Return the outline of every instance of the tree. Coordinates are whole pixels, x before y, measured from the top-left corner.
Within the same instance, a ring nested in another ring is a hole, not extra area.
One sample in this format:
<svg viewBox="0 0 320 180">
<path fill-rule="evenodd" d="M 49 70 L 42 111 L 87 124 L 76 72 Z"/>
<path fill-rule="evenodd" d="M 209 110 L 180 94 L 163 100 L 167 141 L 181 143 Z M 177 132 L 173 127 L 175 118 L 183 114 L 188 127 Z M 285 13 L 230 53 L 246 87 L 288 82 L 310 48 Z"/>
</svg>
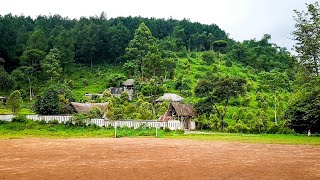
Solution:
<svg viewBox="0 0 320 180">
<path fill-rule="evenodd" d="M 45 58 L 46 54 L 44 51 L 37 49 L 29 49 L 25 50 L 20 58 L 21 62 L 21 64 L 26 66 L 30 67 L 30 69 L 35 76 L 38 77 L 39 72 L 41 71 L 41 67 L 40 62 Z"/>
<path fill-rule="evenodd" d="M 101 110 L 98 106 L 94 106 L 90 108 L 88 116 L 90 119 L 99 118 L 103 117 L 102 116 L 102 111 Z"/>
<path fill-rule="evenodd" d="M 162 60 L 159 54 L 158 46 L 156 42 L 156 38 L 152 36 L 152 34 L 149 28 L 143 23 L 141 23 L 138 28 L 135 32 L 134 38 L 130 41 L 125 53 L 125 58 L 128 62 L 128 63 L 132 62 L 136 65 L 133 67 L 136 67 L 135 74 L 140 76 L 143 81 L 146 77 L 150 77 L 155 73 L 155 69 L 161 67 L 161 60 Z M 153 69 L 152 73 L 145 72 L 151 69 Z M 126 67 L 130 67 L 132 66 L 128 66 Z"/>
<path fill-rule="evenodd" d="M 5 91 L 9 90 L 13 88 L 14 84 L 13 78 L 2 68 L 0 66 L 0 91 Z"/>
<path fill-rule="evenodd" d="M 126 46 L 127 47 L 131 37 L 130 35 L 130 31 L 122 24 L 124 23 L 118 23 L 117 25 L 110 27 L 107 33 L 108 39 L 109 37 L 108 46 L 109 46 L 108 51 L 111 59 L 113 63 L 119 63 L 120 61 L 120 57 L 124 55 L 125 51 Z"/>
<path fill-rule="evenodd" d="M 115 112 L 115 107 L 113 101 L 109 100 L 107 105 L 106 106 L 105 110 L 104 110 L 106 113 L 106 117 L 111 120 L 115 120 L 114 114 Z"/>
<path fill-rule="evenodd" d="M 54 86 L 50 86 L 47 90 L 42 93 L 36 100 L 34 107 L 35 107 L 35 112 L 39 114 L 49 115 L 50 114 L 59 114 L 60 112 L 60 107 L 59 94 L 58 89 Z"/>
<path fill-rule="evenodd" d="M 68 87 L 61 84 L 56 84 L 58 85 L 52 85 L 47 88 L 38 96 L 34 105 L 34 109 L 36 113 L 46 115 L 65 113 L 71 113 L 72 111 L 70 103 L 71 102 L 75 101 L 74 95 L 73 95 L 71 91 Z"/>
<path fill-rule="evenodd" d="M 224 126 L 225 124 L 224 119 L 226 114 L 228 110 L 229 102 L 230 98 L 236 98 L 240 95 L 244 94 L 245 92 L 246 79 L 226 77 L 211 77 L 210 79 L 199 81 L 195 89 L 195 94 L 200 97 L 203 97 L 210 100 L 208 101 L 213 103 L 212 104 L 220 120 L 221 130 L 224 130 Z M 223 108 L 219 108 L 219 103 L 221 103 Z"/>
<path fill-rule="evenodd" d="M 292 100 L 291 100 L 285 113 L 285 117 L 287 118 L 288 126 L 295 131 L 299 133 L 306 133 L 309 129 L 313 132 L 317 132 L 320 133 L 320 80 L 319 78 L 313 81 L 308 84 L 304 85 L 307 87 L 301 87 L 301 90 L 297 91 L 296 93 L 292 95 Z"/>
<path fill-rule="evenodd" d="M 286 73 L 282 73 L 276 70 L 273 70 L 269 72 L 262 72 L 258 75 L 260 75 L 259 84 L 259 88 L 268 92 L 272 92 L 274 96 L 274 120 L 275 124 L 278 124 L 277 115 L 277 104 L 278 100 L 277 93 L 283 91 L 290 91 L 291 89 L 291 83 L 287 74 Z"/>
<path fill-rule="evenodd" d="M 214 52 L 210 51 L 209 52 L 205 52 L 202 54 L 202 58 L 207 64 L 208 65 L 209 65 L 213 64 L 215 60 L 215 56 Z"/>
<path fill-rule="evenodd" d="M 10 95 L 7 101 L 6 105 L 11 108 L 13 114 L 16 114 L 20 109 L 20 108 L 22 101 L 21 95 L 19 91 L 17 90 L 12 93 Z"/>
<path fill-rule="evenodd" d="M 220 53 L 225 53 L 228 45 L 228 42 L 224 40 L 216 40 L 218 41 L 214 41 L 213 44 L 213 49 L 217 52 L 218 52 L 219 65 L 219 69 L 220 67 L 221 62 Z"/>
<path fill-rule="evenodd" d="M 71 67 L 74 62 L 75 54 L 75 48 L 74 44 L 75 42 L 72 36 L 71 32 L 70 32 L 66 30 L 62 30 L 60 34 L 56 37 L 54 44 L 54 48 L 56 48 L 60 53 L 61 60 L 60 63 L 62 70 L 63 73 L 65 73 L 67 69 L 67 67 Z"/>
<path fill-rule="evenodd" d="M 296 15 L 295 19 L 296 23 L 295 26 L 296 30 L 293 32 L 294 38 L 297 42 L 294 48 L 298 54 L 299 63 L 307 68 L 310 75 L 314 75 L 319 76 L 320 74 L 320 44 L 319 46 L 320 38 L 320 29 L 319 31 L 320 23 L 320 7 L 318 1 L 313 4 L 307 4 L 308 11 L 306 12 L 302 11 L 302 12 L 295 10 Z"/>
<path fill-rule="evenodd" d="M 48 49 L 48 38 L 46 38 L 45 33 L 38 27 L 36 27 L 28 39 L 27 44 L 27 49 L 37 49 L 46 52 Z"/>
<path fill-rule="evenodd" d="M 42 69 L 43 69 L 45 73 L 49 75 L 51 79 L 51 83 L 54 77 L 59 77 L 62 71 L 62 69 L 60 65 L 61 59 L 60 53 L 58 49 L 54 48 L 50 50 L 50 51 L 46 57 L 41 63 Z"/>
</svg>

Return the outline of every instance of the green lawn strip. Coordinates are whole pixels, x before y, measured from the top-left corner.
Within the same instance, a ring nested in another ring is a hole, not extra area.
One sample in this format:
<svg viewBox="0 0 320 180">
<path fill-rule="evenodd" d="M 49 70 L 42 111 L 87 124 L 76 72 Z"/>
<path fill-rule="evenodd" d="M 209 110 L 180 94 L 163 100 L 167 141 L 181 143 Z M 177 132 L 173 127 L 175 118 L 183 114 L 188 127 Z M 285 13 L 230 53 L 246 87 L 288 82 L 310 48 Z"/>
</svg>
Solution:
<svg viewBox="0 0 320 180">
<path fill-rule="evenodd" d="M 320 137 L 313 136 L 309 137 L 305 135 L 289 135 L 281 134 L 283 135 L 273 134 L 239 134 L 219 133 L 216 133 L 212 134 L 188 134 L 186 135 L 172 136 L 168 138 L 187 139 L 194 140 L 209 141 L 213 141 L 234 142 L 250 143 L 265 144 L 282 144 L 303 145 L 320 145 Z"/>
<path fill-rule="evenodd" d="M 101 128 L 97 127 L 75 127 L 77 126 L 70 127 L 66 127 L 63 125 L 52 125 L 48 124 L 42 125 L 34 123 L 21 124 L 19 123 L 8 123 L 4 124 L 0 124 L 0 138 L 78 138 L 95 137 L 99 138 L 108 137 L 114 137 L 114 129 Z M 117 131 L 117 137 L 155 137 L 156 133 L 155 129 L 140 129 L 122 128 L 118 128 Z M 182 132 L 176 132 L 174 131 L 166 132 L 163 130 L 158 130 L 158 137 L 164 137 L 171 136 L 177 134 L 182 134 Z"/>
<path fill-rule="evenodd" d="M 9 123 L 3 122 L 0 125 L 0 138 L 90 138 L 103 138 L 114 137 L 114 129 L 102 128 L 94 126 L 84 127 L 75 126 L 67 127 L 61 124 L 41 124 L 32 121 L 25 123 Z M 158 137 L 163 138 L 184 139 L 206 141 L 240 142 L 247 143 L 274 144 L 288 144 L 311 145 L 320 145 L 320 136 L 313 136 L 309 137 L 305 135 L 279 134 L 247 134 L 225 133 L 199 134 L 185 134 L 181 131 L 167 131 L 158 129 Z M 117 137 L 155 137 L 156 133 L 155 129 L 143 129 L 121 128 L 117 128 Z"/>
</svg>

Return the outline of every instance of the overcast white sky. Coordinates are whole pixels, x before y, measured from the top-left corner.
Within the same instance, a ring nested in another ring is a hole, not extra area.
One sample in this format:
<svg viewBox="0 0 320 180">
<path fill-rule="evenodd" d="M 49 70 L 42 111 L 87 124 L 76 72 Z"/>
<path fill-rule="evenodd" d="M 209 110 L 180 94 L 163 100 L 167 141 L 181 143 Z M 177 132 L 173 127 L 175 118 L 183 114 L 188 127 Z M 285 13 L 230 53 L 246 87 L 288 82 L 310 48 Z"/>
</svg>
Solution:
<svg viewBox="0 0 320 180">
<path fill-rule="evenodd" d="M 27 16 L 35 17 L 39 15 L 59 14 L 65 17 L 74 18 L 78 18 L 82 16 L 91 16 L 98 15 L 103 11 L 107 14 L 107 18 L 122 16 L 140 16 L 145 17 L 168 18 L 180 19 L 187 18 L 194 22 L 195 21 L 207 24 L 216 24 L 231 35 L 229 36 L 238 41 L 255 38 L 260 39 L 265 34 L 271 34 L 272 38 L 272 42 L 276 42 L 279 46 L 286 47 L 289 51 L 294 43 L 290 39 L 291 33 L 294 29 L 293 10 L 296 9 L 301 10 L 305 9 L 305 3 L 312 3 L 317 0 L 52 0 L 48 1 L 44 0 L 0 0 L 0 15 L 10 13 L 17 15 L 23 14 Z"/>
</svg>

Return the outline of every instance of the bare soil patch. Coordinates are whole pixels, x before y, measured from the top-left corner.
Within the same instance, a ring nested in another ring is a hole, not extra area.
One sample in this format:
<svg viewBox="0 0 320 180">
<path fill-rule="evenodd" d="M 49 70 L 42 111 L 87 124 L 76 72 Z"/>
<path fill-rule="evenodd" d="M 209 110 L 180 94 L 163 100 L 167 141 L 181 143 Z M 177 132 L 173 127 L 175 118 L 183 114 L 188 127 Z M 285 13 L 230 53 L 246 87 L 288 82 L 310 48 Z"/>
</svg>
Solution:
<svg viewBox="0 0 320 180">
<path fill-rule="evenodd" d="M 111 138 L 91 139 L 0 139 L 0 179 L 237 179 L 241 178 L 250 179 L 320 179 L 320 146 L 255 144 L 222 142 L 209 142 L 186 140 L 143 138 L 123 138 L 117 139 Z"/>
</svg>

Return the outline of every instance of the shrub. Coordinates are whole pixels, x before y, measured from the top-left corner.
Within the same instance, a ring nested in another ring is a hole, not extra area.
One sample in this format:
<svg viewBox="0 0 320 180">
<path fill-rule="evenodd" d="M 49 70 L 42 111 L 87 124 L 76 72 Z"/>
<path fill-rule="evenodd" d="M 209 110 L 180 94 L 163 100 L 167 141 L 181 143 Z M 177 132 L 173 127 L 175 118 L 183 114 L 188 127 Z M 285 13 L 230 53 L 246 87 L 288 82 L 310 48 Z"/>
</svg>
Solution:
<svg viewBox="0 0 320 180">
<path fill-rule="evenodd" d="M 88 86 L 88 82 L 86 78 L 83 78 L 82 81 L 83 86 Z"/>
<path fill-rule="evenodd" d="M 47 124 L 46 123 L 46 121 L 42 119 L 43 120 L 38 121 L 38 124 L 43 125 Z"/>
<path fill-rule="evenodd" d="M 42 93 L 40 97 L 37 98 L 35 105 L 35 109 L 36 113 L 41 114 L 59 114 L 60 112 L 60 107 L 59 94 L 58 89 L 54 86 L 50 86 L 47 90 Z"/>
<path fill-rule="evenodd" d="M 226 66 L 227 67 L 232 67 L 232 62 L 229 60 L 227 60 L 225 64 Z"/>
<path fill-rule="evenodd" d="M 166 132 L 170 132 L 171 131 L 169 127 L 165 127 L 164 131 Z"/>
<path fill-rule="evenodd" d="M 205 52 L 202 54 L 202 58 L 204 62 L 205 61 L 208 65 L 210 65 L 214 63 L 215 54 L 213 52 L 209 51 L 210 52 Z"/>
<path fill-rule="evenodd" d="M 213 67 L 213 73 L 218 73 L 219 71 L 218 67 L 215 65 Z"/>
<path fill-rule="evenodd" d="M 279 125 L 275 124 L 271 125 L 267 130 L 267 133 L 271 134 L 275 134 L 280 133 L 280 130 Z"/>
<path fill-rule="evenodd" d="M 7 101 L 7 107 L 8 105 L 11 109 L 14 115 L 15 114 L 16 114 L 17 111 L 19 111 L 21 106 L 22 100 L 20 92 L 18 90 L 14 91 L 14 92 L 10 94 L 10 96 Z"/>
<path fill-rule="evenodd" d="M 64 85 L 68 86 L 71 90 L 72 89 L 74 88 L 74 82 L 71 80 L 66 80 L 65 78 L 64 83 Z"/>
<path fill-rule="evenodd" d="M 195 79 L 200 79 L 204 78 L 201 74 L 197 74 L 193 77 L 195 77 Z"/>
<path fill-rule="evenodd" d="M 242 100 L 242 104 L 244 107 L 248 107 L 250 105 L 251 99 L 251 98 L 247 96 L 248 97 L 246 97 Z"/>
<path fill-rule="evenodd" d="M 59 123 L 59 121 L 54 119 L 55 120 L 49 121 L 49 124 L 54 125 L 58 125 Z"/>
<path fill-rule="evenodd" d="M 16 123 L 27 123 L 28 121 L 29 120 L 25 117 L 27 116 L 19 115 L 17 116 L 13 118 L 12 118 L 11 122 Z"/>
<path fill-rule="evenodd" d="M 19 89 L 20 95 L 21 93 L 21 98 L 24 99 L 28 96 L 27 92 L 23 89 Z"/>
<path fill-rule="evenodd" d="M 93 106 L 89 111 L 88 117 L 91 119 L 97 118 L 101 118 L 102 117 L 102 113 L 101 109 L 97 106 Z"/>
<path fill-rule="evenodd" d="M 236 131 L 236 132 L 241 133 L 246 133 L 250 131 L 248 130 L 250 130 L 248 126 L 240 121 L 234 126 L 234 127 Z"/>
<path fill-rule="evenodd" d="M 85 115 L 81 114 L 75 114 L 71 119 L 71 121 L 74 125 L 79 126 L 84 126 L 86 125 L 86 121 L 87 117 Z"/>
<path fill-rule="evenodd" d="M 12 77 L 1 67 L 0 68 L 0 91 L 6 91 L 12 89 L 14 86 L 14 82 Z"/>
<path fill-rule="evenodd" d="M 226 131 L 230 133 L 236 133 L 237 131 L 234 126 L 231 125 L 227 127 Z"/>
</svg>

